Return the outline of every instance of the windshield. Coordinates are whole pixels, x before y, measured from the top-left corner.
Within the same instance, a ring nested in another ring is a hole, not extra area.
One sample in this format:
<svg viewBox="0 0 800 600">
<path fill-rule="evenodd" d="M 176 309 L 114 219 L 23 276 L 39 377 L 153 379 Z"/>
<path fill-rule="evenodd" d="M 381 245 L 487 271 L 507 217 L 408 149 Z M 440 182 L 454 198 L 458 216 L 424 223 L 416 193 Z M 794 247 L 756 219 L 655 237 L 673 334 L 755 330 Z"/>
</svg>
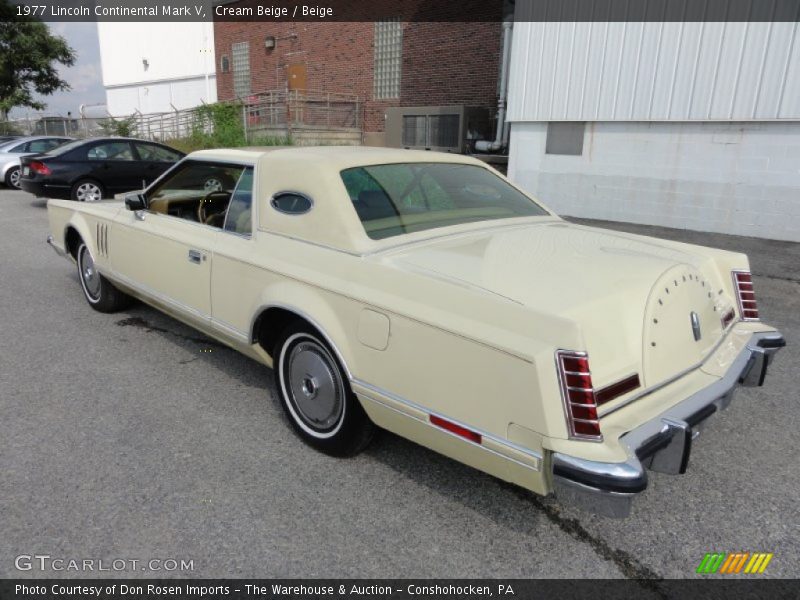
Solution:
<svg viewBox="0 0 800 600">
<path fill-rule="evenodd" d="M 342 171 L 341 176 L 351 200 L 368 236 L 376 240 L 424 230 L 472 222 L 519 217 L 545 216 L 550 213 L 487 169 L 474 165 L 438 163 L 405 163 L 352 168 Z"/>
</svg>

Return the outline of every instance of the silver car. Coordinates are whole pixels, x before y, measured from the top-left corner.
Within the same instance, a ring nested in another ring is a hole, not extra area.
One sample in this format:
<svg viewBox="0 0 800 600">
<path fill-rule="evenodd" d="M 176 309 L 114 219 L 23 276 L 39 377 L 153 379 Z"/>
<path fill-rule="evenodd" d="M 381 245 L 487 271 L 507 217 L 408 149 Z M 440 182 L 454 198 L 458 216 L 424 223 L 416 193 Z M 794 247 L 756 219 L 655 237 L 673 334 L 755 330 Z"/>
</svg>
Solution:
<svg viewBox="0 0 800 600">
<path fill-rule="evenodd" d="M 22 156 L 46 152 L 72 139 L 67 137 L 41 136 L 28 136 L 0 143 L 0 181 L 10 188 L 19 189 L 20 169 L 20 157 Z"/>
</svg>

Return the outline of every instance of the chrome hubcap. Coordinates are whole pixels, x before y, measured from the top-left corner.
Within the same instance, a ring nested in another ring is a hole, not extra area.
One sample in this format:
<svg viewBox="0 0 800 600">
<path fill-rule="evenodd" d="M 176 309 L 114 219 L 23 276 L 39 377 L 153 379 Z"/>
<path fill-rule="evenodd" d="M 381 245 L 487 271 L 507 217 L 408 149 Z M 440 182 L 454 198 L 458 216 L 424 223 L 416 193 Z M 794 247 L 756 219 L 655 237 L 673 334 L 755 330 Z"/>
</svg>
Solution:
<svg viewBox="0 0 800 600">
<path fill-rule="evenodd" d="M 302 341 L 292 348 L 287 360 L 285 373 L 291 399 L 301 419 L 310 427 L 321 432 L 334 428 L 340 419 L 342 414 L 345 396 L 344 384 L 339 375 L 333 358 L 326 349 L 312 341 Z"/>
<path fill-rule="evenodd" d="M 84 183 L 79 186 L 76 192 L 77 199 L 80 201 L 84 201 L 91 202 L 100 200 L 102 196 L 101 191 L 97 185 L 90 183 Z"/>
<path fill-rule="evenodd" d="M 12 186 L 16 188 L 20 187 L 20 169 L 14 169 L 10 174 L 9 178 Z"/>
<path fill-rule="evenodd" d="M 93 260 L 88 250 L 84 247 L 81 254 L 81 275 L 88 295 L 95 299 L 99 296 L 100 286 L 100 277 L 95 268 Z"/>
</svg>

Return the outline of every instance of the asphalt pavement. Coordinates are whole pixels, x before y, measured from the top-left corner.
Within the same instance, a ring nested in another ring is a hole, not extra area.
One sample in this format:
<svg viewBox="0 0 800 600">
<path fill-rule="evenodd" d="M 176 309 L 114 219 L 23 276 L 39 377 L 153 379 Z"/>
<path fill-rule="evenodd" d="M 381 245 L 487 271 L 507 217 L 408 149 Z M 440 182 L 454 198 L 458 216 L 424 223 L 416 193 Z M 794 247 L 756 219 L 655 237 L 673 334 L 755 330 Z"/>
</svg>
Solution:
<svg viewBox="0 0 800 600">
<path fill-rule="evenodd" d="M 651 474 L 649 487 L 627 520 L 606 519 L 556 504 L 386 433 L 355 459 L 334 459 L 310 450 L 292 433 L 276 400 L 267 391 L 272 372 L 141 303 L 117 315 L 95 313 L 83 299 L 74 267 L 47 247 L 46 205 L 27 194 L 0 189 L 0 568 L 0 577 L 110 576 L 141 577 L 403 577 L 692 578 L 705 552 L 774 552 L 764 577 L 796 577 L 800 566 L 798 435 L 800 428 L 800 396 L 796 380 L 800 355 L 800 244 L 638 226 L 600 225 L 749 252 L 762 318 L 782 330 L 789 344 L 774 363 L 765 387 L 741 390 L 729 409 L 716 418 L 696 441 L 688 473 L 682 476 Z M 121 572 L 67 570 L 68 560 L 128 561 Z M 191 569 L 170 568 L 169 559 L 191 563 Z M 31 565 L 24 556 L 50 556 Z"/>
</svg>

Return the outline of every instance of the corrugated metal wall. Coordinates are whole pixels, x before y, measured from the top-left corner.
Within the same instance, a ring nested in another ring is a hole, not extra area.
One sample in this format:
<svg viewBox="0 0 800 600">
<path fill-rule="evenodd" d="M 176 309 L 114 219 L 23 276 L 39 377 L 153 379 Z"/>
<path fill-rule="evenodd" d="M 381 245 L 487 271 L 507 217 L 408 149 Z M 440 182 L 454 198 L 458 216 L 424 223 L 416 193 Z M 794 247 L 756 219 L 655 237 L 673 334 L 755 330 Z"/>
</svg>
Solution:
<svg viewBox="0 0 800 600">
<path fill-rule="evenodd" d="M 800 33 L 795 22 L 522 22 L 519 8 L 514 26 L 509 91 L 509 121 L 704 120 L 746 120 L 800 119 Z"/>
</svg>

